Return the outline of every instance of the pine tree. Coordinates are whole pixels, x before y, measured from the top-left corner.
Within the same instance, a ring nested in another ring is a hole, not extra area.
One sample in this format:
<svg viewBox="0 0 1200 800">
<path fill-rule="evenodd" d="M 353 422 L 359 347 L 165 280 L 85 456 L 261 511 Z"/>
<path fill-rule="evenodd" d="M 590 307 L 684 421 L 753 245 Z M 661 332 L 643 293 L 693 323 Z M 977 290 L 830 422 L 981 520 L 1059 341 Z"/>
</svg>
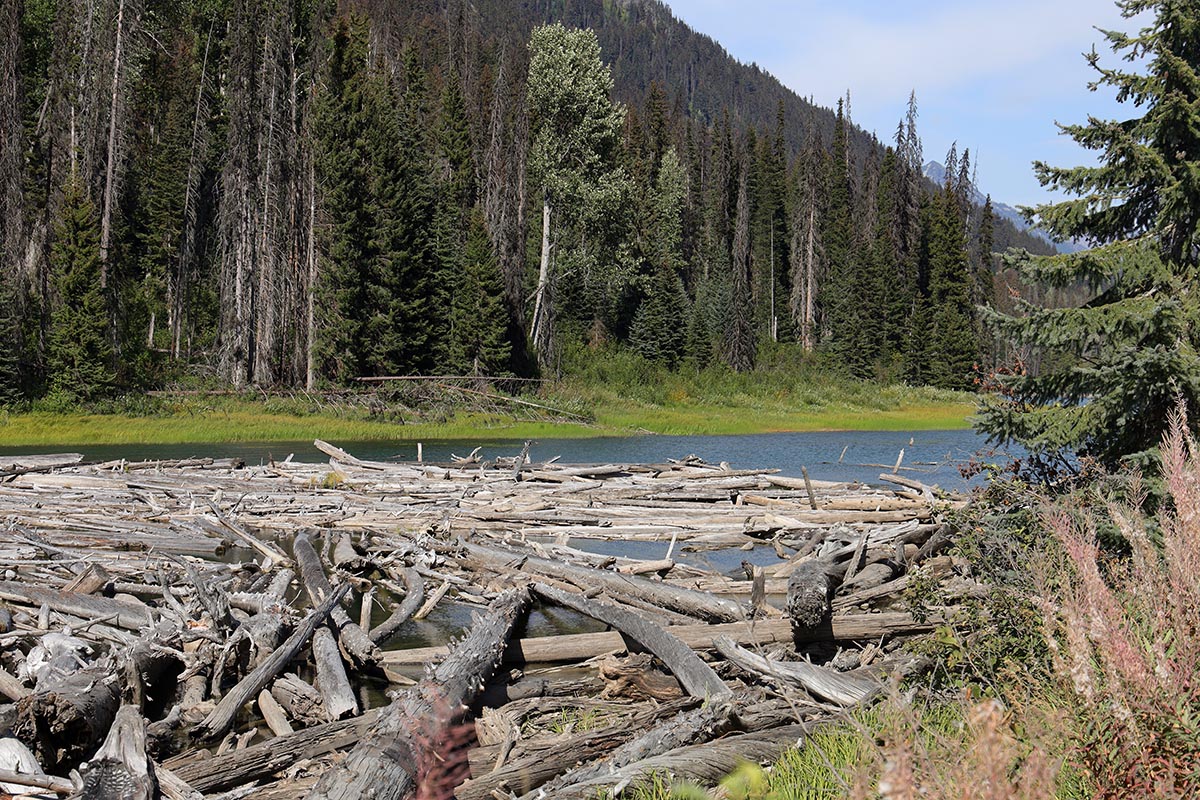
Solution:
<svg viewBox="0 0 1200 800">
<path fill-rule="evenodd" d="M 1006 394 L 986 401 L 978 426 L 995 440 L 1017 441 L 1038 454 L 1077 450 L 1112 466 L 1124 461 L 1148 463 L 1178 396 L 1188 402 L 1194 427 L 1200 398 L 1200 329 L 1200 132 L 1200 10 L 1195 3 L 1170 0 L 1118 0 L 1117 5 L 1126 19 L 1145 14 L 1150 20 L 1137 36 L 1105 31 L 1110 46 L 1142 71 L 1103 67 L 1095 49 L 1086 58 L 1099 75 L 1092 86 L 1114 87 L 1119 101 L 1132 104 L 1142 115 L 1117 122 L 1090 118 L 1086 124 L 1060 126 L 1063 133 L 1099 156 L 1098 166 L 1060 168 L 1037 162 L 1034 170 L 1043 185 L 1076 198 L 1037 207 L 1031 217 L 1057 238 L 1086 238 L 1097 246 L 1081 253 L 1015 259 L 1026 281 L 1048 288 L 1085 284 L 1094 292 L 1091 300 L 1079 307 L 1057 308 L 1025 306 L 1019 316 L 990 315 L 999 333 L 1041 356 L 1041 370 L 1007 377 Z"/>
<path fill-rule="evenodd" d="M 100 285 L 101 269 L 99 215 L 77 181 L 72 181 L 66 189 L 58 222 L 55 228 L 50 261 L 51 277 L 55 300 L 51 316 L 48 355 L 52 394 L 68 400 L 91 400 L 113 390 L 116 378 L 111 368 L 112 352 L 107 317 L 107 305 Z"/>
<path fill-rule="evenodd" d="M 506 373 L 511 347 L 506 335 L 508 316 L 504 301 L 502 277 L 484 225 L 482 213 L 476 209 L 470 215 L 470 226 L 462 262 L 462 271 L 456 283 L 450 314 L 449 356 L 451 369 L 462 374 L 500 376 Z"/>
<path fill-rule="evenodd" d="M 828 163 L 827 200 L 822 237 L 826 259 L 825 277 L 820 286 L 820 300 L 822 320 L 821 339 L 830 350 L 844 360 L 849 356 L 853 331 L 858 323 L 853 290 L 855 278 L 852 266 L 853 225 L 852 220 L 853 195 L 851 188 L 847 125 L 841 100 L 839 103 L 831 158 Z"/>
<path fill-rule="evenodd" d="M 972 367 L 977 363 L 979 347 L 975 322 L 975 306 L 972 300 L 972 279 L 964 229 L 957 198 L 948 181 L 943 190 L 934 199 L 930 218 L 932 227 L 929 236 L 929 286 L 927 319 L 930 328 L 925 332 L 929 343 L 926 348 L 927 368 L 930 383 L 938 387 L 965 390 L 973 385 Z"/>
</svg>

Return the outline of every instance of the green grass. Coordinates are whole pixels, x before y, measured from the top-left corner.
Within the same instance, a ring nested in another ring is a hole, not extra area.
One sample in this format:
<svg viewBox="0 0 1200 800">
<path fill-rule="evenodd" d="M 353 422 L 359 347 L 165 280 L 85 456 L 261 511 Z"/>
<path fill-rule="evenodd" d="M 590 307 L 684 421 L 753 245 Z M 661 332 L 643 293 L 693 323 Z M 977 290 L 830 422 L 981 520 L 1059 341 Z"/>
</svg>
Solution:
<svg viewBox="0 0 1200 800">
<path fill-rule="evenodd" d="M 371 408 L 347 403 L 335 404 L 302 395 L 264 399 L 262 395 L 125 397 L 86 412 L 41 405 L 22 412 L 0 412 L 0 446 L 45 446 L 147 443 L 152 444 L 306 440 L 316 437 L 338 440 L 535 439 L 620 435 L 642 432 L 666 434 L 738 434 L 789 431 L 859 430 L 907 430 L 965 428 L 976 406 L 972 395 L 883 382 L 854 381 L 781 349 L 764 355 L 760 369 L 746 375 L 722 369 L 666 371 L 625 352 L 587 353 L 568 365 L 568 378 L 524 399 L 566 412 L 550 420 L 549 414 L 515 403 L 499 402 L 486 409 L 470 408 L 450 397 L 410 403 Z"/>
</svg>

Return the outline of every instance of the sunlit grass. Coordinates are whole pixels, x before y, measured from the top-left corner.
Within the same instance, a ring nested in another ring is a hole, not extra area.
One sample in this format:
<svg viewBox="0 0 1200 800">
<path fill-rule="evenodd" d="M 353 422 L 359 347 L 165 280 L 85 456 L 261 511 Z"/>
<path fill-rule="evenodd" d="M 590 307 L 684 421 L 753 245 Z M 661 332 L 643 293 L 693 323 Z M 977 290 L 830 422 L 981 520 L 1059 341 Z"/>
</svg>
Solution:
<svg viewBox="0 0 1200 800">
<path fill-rule="evenodd" d="M 568 377 L 522 399 L 548 408 L 539 409 L 501 398 L 472 408 L 452 392 L 439 400 L 436 409 L 414 402 L 414 408 L 382 400 L 369 407 L 360 398 L 330 403 L 319 396 L 193 395 L 120 398 L 99 409 L 83 411 L 38 406 L 23 412 L 0 412 L 0 446 L 203 443 L 301 440 L 319 438 L 347 440 L 536 439 L 622 435 L 643 432 L 684 435 L 846 430 L 920 430 L 965 428 L 976 406 L 971 395 L 892 383 L 853 380 L 801 360 L 776 354 L 753 373 L 739 374 L 723 369 L 666 371 L 625 352 L 594 353 L 568 371 Z"/>
</svg>

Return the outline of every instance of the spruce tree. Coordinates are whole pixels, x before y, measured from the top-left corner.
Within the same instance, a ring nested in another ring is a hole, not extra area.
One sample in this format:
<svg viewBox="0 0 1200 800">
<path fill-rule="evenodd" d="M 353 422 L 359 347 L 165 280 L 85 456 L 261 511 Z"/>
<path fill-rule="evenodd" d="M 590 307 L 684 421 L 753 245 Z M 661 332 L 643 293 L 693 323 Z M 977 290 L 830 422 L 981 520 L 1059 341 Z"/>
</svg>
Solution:
<svg viewBox="0 0 1200 800">
<path fill-rule="evenodd" d="M 486 231 L 481 211 L 475 210 L 470 215 L 470 226 L 462 261 L 462 271 L 457 280 L 450 311 L 450 337 L 449 354 L 451 369 L 463 374 L 497 376 L 506 374 L 511 347 L 506 335 L 508 316 L 503 293 L 502 277 Z"/>
<path fill-rule="evenodd" d="M 101 265 L 99 216 L 77 181 L 71 180 L 65 192 L 59 218 L 55 227 L 50 259 L 51 281 L 55 297 L 51 315 L 48 348 L 48 363 L 51 393 L 65 400 L 91 400 L 111 391 L 116 381 L 111 367 L 112 351 L 107 319 L 107 305 L 100 284 Z"/>
<path fill-rule="evenodd" d="M 1035 162 L 1035 172 L 1042 185 L 1075 198 L 1036 207 L 1030 217 L 1057 238 L 1087 239 L 1096 246 L 1086 252 L 1039 257 L 1017 254 L 1013 257 L 1025 280 L 1047 288 L 1087 285 L 1093 298 L 1079 307 L 1054 308 L 1026 304 L 1017 316 L 989 315 L 998 332 L 1040 356 L 1040 370 L 1020 371 L 1004 380 L 1006 392 L 985 401 L 978 426 L 994 440 L 1017 441 L 1038 454 L 1075 450 L 1112 467 L 1122 462 L 1149 463 L 1177 397 L 1187 401 L 1195 427 L 1200 396 L 1200 301 L 1200 45 L 1200 8 L 1194 2 L 1121 0 L 1117 4 L 1126 19 L 1145 14 L 1150 21 L 1135 37 L 1114 31 L 1103 32 L 1112 49 L 1135 66 L 1127 70 L 1103 66 L 1095 49 L 1086 57 L 1098 75 L 1092 87 L 1112 87 L 1119 102 L 1128 103 L 1141 114 L 1119 122 L 1090 118 L 1086 123 L 1061 126 L 1061 131 L 1099 156 L 1097 166 L 1061 168 Z"/>
<path fill-rule="evenodd" d="M 726 330 L 726 356 L 729 366 L 738 372 L 747 372 L 753 369 L 757 351 L 757 343 L 754 330 L 750 280 L 751 270 L 750 225 L 750 204 L 748 190 L 748 167 L 743 165 L 737 197 L 734 236 L 731 263 L 731 279 L 729 285 L 729 313 Z"/>
<path fill-rule="evenodd" d="M 933 200 L 929 241 L 929 286 L 926 336 L 928 341 L 926 353 L 928 381 L 937 387 L 966 390 L 973 385 L 972 367 L 977 363 L 979 347 L 975 322 L 975 306 L 972 300 L 972 279 L 964 229 L 957 197 L 949 183 Z"/>
</svg>

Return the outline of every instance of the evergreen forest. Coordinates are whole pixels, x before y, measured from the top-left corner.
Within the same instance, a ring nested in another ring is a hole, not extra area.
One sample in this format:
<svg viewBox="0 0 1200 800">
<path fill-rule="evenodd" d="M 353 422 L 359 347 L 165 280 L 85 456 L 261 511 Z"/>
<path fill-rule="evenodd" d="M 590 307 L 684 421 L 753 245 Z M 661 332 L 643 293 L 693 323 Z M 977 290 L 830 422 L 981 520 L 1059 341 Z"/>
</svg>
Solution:
<svg viewBox="0 0 1200 800">
<path fill-rule="evenodd" d="M 986 333 L 978 309 L 1006 296 L 997 253 L 1014 244 L 1045 255 L 1051 247 L 973 203 L 970 151 L 950 151 L 943 186 L 924 180 L 916 98 L 897 98 L 898 126 L 882 139 L 855 126 L 849 95 L 834 110 L 816 107 L 681 24 L 658 2 L 529 3 L 369 0 L 15 0 L 0 14 L 0 403 L 48 396 L 70 403 L 152 387 L 334 389 L 367 377 L 405 375 L 553 376 L 593 349 L 624 348 L 666 368 L 752 370 L 763 347 L 781 346 L 851 375 L 970 390 L 983 372 L 1009 355 Z"/>
</svg>

